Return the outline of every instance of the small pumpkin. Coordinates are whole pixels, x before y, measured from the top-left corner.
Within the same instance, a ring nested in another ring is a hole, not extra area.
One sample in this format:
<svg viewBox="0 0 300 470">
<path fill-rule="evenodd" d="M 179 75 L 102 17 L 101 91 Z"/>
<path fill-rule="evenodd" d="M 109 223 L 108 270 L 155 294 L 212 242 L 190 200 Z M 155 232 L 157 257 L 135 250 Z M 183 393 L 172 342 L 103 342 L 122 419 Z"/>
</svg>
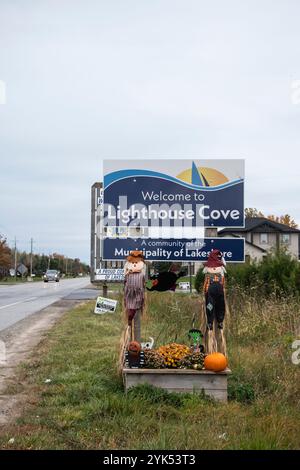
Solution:
<svg viewBox="0 0 300 470">
<path fill-rule="evenodd" d="M 204 364 L 204 368 L 211 371 L 218 372 L 225 370 L 228 364 L 228 360 L 227 360 L 226 356 L 221 353 L 216 352 L 216 353 L 209 354 L 205 357 Z"/>
<path fill-rule="evenodd" d="M 135 341 L 131 341 L 128 346 L 128 352 L 132 354 L 133 355 L 137 356 L 141 351 L 141 346 L 139 342 Z"/>
</svg>

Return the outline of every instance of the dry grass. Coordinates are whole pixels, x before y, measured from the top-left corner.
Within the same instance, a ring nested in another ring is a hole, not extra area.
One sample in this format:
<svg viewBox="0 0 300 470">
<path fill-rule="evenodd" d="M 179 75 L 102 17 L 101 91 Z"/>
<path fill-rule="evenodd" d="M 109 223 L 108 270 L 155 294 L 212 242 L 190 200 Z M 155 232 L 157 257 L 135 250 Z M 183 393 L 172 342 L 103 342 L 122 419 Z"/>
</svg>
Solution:
<svg viewBox="0 0 300 470">
<path fill-rule="evenodd" d="M 291 342 L 299 336 L 300 316 L 300 302 L 296 299 L 269 299 L 245 297 L 241 291 L 230 297 L 227 333 L 230 365 L 233 371 L 229 387 L 230 400 L 228 405 L 216 403 L 197 395 L 180 396 L 144 386 L 139 387 L 126 396 L 117 371 L 118 349 L 122 329 L 121 310 L 115 315 L 96 316 L 92 314 L 92 304 L 70 311 L 53 329 L 34 355 L 31 362 L 21 370 L 21 378 L 32 391 L 33 401 L 38 402 L 29 408 L 16 425 L 2 430 L 0 441 L 2 448 L 35 449 L 277 449 L 295 449 L 300 447 L 300 367 L 291 363 Z M 187 294 L 168 294 L 152 293 L 149 297 L 149 312 L 143 323 L 144 337 L 154 336 L 158 345 L 171 341 L 187 342 L 187 332 L 191 325 L 193 314 L 198 318 L 201 305 L 200 297 Z M 16 438 L 13 445 L 7 444 L 11 437 Z M 53 380 L 48 384 L 44 383 L 47 378 Z"/>
</svg>

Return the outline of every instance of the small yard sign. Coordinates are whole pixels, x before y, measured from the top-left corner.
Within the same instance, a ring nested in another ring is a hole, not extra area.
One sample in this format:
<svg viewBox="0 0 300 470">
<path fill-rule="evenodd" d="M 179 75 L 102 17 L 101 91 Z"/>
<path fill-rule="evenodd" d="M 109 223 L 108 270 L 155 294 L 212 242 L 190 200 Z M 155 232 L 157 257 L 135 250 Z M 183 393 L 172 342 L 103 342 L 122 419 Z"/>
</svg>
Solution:
<svg viewBox="0 0 300 470">
<path fill-rule="evenodd" d="M 106 312 L 110 312 L 111 313 L 115 312 L 117 305 L 117 300 L 110 299 L 102 297 L 98 297 L 96 301 L 96 303 L 94 313 L 97 314 L 101 314 Z"/>
<path fill-rule="evenodd" d="M 182 290 L 190 290 L 190 282 L 179 282 L 179 289 Z"/>
</svg>

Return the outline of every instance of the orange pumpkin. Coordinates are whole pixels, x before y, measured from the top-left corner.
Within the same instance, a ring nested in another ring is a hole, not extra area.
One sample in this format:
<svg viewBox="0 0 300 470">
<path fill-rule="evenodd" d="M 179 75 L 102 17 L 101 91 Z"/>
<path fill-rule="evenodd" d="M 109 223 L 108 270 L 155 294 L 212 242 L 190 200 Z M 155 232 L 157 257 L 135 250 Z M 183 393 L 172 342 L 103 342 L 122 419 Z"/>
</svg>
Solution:
<svg viewBox="0 0 300 470">
<path fill-rule="evenodd" d="M 211 371 L 218 372 L 222 371 L 227 368 L 228 363 L 227 358 L 221 353 L 215 352 L 217 353 L 213 353 L 206 356 L 204 362 L 204 368 Z"/>
</svg>

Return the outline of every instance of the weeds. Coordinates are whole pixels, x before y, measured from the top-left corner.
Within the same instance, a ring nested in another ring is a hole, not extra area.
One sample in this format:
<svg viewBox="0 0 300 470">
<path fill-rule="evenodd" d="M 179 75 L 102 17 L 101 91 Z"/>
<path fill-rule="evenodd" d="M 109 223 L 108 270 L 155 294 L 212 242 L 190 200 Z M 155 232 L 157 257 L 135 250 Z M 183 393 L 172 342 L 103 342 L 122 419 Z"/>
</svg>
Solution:
<svg viewBox="0 0 300 470">
<path fill-rule="evenodd" d="M 23 415 L 16 425 L 1 430 L 0 443 L 1 448 L 36 449 L 273 449 L 295 449 L 300 447 L 299 427 L 300 423 L 300 367 L 291 363 L 291 344 L 300 332 L 300 303 L 297 297 L 259 296 L 253 290 L 248 293 L 238 287 L 228 298 L 228 311 L 226 329 L 230 365 L 232 372 L 229 382 L 229 404 L 218 403 L 200 394 L 179 395 L 145 385 L 139 386 L 125 394 L 116 366 L 119 341 L 122 328 L 122 318 L 120 306 L 116 314 L 96 316 L 91 313 L 91 303 L 69 312 L 51 331 L 34 354 L 31 362 L 23 366 L 20 372 L 24 386 L 31 391 L 35 403 Z M 148 314 L 142 321 L 144 340 L 153 335 L 156 346 L 175 340 L 186 343 L 193 316 L 198 320 L 202 301 L 201 296 L 190 296 L 186 294 L 154 293 L 149 296 Z M 7 444 L 11 437 L 15 438 L 14 444 Z M 50 377 L 51 383 L 44 383 Z"/>
</svg>

